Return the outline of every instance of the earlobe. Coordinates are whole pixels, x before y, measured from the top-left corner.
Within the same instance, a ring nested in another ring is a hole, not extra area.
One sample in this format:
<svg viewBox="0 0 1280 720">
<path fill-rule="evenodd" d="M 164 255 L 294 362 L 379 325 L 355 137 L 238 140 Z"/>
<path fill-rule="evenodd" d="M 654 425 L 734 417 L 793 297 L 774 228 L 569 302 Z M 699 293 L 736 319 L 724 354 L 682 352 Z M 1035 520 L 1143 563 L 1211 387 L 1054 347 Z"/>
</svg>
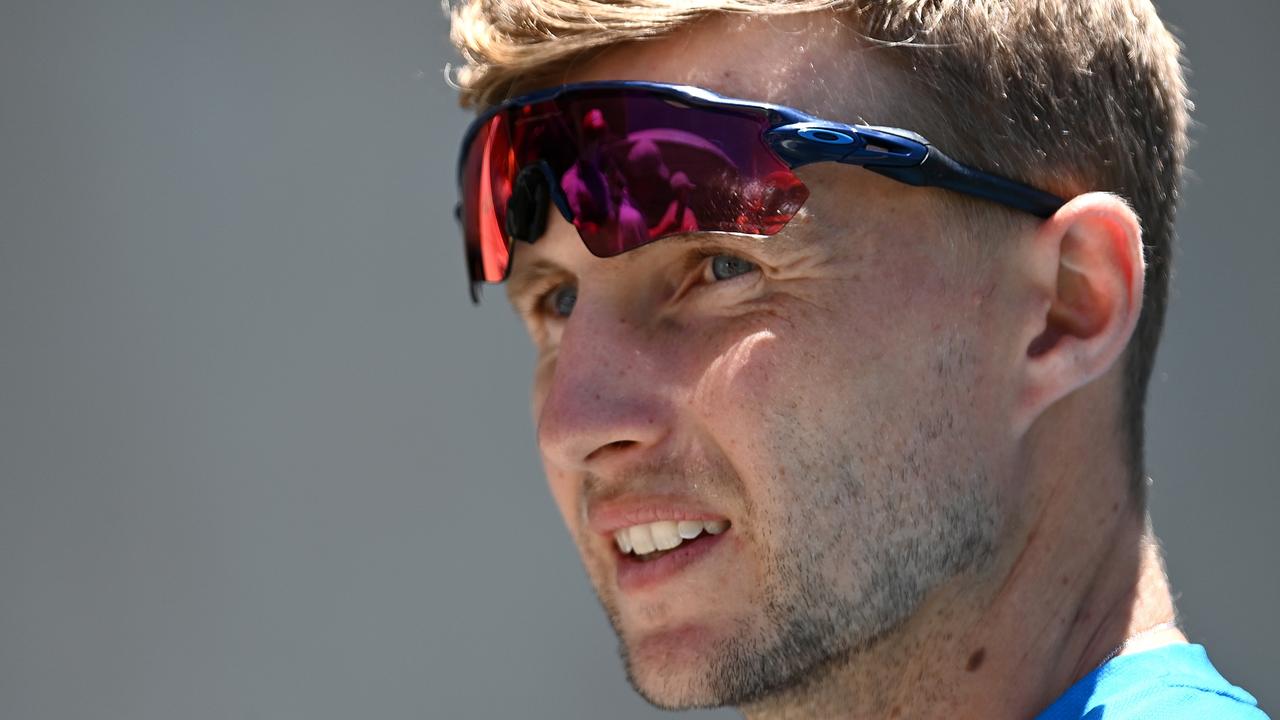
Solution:
<svg viewBox="0 0 1280 720">
<path fill-rule="evenodd" d="M 1038 309 L 1032 320 L 1033 334 L 1026 346 L 1023 406 L 1024 427 L 1056 401 L 1101 376 L 1121 358 L 1135 327 L 1141 310 L 1144 270 L 1139 220 L 1129 206 L 1118 197 L 1104 193 L 1091 193 L 1073 198 L 1038 230 L 1030 263 Z"/>
</svg>

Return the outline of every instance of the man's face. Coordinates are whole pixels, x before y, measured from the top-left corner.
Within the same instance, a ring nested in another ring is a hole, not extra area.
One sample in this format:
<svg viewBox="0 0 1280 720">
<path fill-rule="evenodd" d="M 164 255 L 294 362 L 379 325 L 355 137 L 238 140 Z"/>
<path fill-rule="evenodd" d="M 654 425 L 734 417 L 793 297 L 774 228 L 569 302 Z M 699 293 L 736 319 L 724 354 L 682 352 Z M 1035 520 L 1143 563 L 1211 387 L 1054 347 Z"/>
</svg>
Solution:
<svg viewBox="0 0 1280 720">
<path fill-rule="evenodd" d="M 997 380 L 1021 350 L 1003 332 L 994 293 L 1001 260 L 983 260 L 938 204 L 939 192 L 913 189 L 851 166 L 818 165 L 797 171 L 812 193 L 801 213 L 777 235 L 762 239 L 711 234 L 672 237 L 607 260 L 590 255 L 572 227 L 554 212 L 545 236 L 516 249 L 509 289 L 539 349 L 532 400 L 540 447 L 553 494 L 621 643 L 630 680 L 647 699 L 663 707 L 742 704 L 788 687 L 868 648 L 909 618 L 931 591 L 971 576 L 990 561 L 1001 529 L 997 469 L 1010 452 L 999 421 L 1012 401 Z M 731 95 L 791 104 L 830 116 L 833 111 L 785 88 L 822 89 L 815 79 L 855 66 L 867 79 L 852 86 L 872 94 L 877 69 L 819 23 L 799 30 L 759 21 L 721 21 L 660 42 L 615 51 L 576 71 L 571 80 L 640 79 L 696 84 Z M 618 549 L 617 530 L 629 541 L 658 521 L 684 521 L 689 535 L 707 520 L 722 533 L 704 532 L 671 551 L 638 557 Z"/>
</svg>

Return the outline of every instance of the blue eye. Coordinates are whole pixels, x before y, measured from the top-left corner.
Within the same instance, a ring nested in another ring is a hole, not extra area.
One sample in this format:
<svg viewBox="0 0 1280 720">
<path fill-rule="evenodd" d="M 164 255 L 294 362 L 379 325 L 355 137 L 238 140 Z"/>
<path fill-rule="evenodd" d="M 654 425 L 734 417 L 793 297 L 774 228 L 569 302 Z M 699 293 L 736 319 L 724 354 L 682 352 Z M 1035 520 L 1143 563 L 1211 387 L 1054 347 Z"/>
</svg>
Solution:
<svg viewBox="0 0 1280 720">
<path fill-rule="evenodd" d="M 741 258 L 729 255 L 717 255 L 712 258 L 710 268 L 712 276 L 717 280 L 726 280 L 749 273 L 758 269 L 757 265 Z"/>
<path fill-rule="evenodd" d="M 558 286 L 543 297 L 542 303 L 548 314 L 561 319 L 569 316 L 576 302 L 577 292 L 576 286 L 567 284 Z"/>
</svg>

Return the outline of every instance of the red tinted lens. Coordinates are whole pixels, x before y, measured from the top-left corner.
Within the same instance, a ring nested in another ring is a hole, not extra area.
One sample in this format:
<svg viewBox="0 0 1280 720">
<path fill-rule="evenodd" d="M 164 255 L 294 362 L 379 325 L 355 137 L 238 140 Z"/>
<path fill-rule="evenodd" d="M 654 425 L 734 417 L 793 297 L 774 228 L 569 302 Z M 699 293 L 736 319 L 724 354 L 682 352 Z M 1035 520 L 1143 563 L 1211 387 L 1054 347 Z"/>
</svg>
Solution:
<svg viewBox="0 0 1280 720">
<path fill-rule="evenodd" d="M 471 143 L 463 170 L 462 187 L 463 198 L 461 212 L 470 278 L 472 282 L 500 282 L 505 279 L 510 259 L 510 243 L 504 230 L 506 204 L 511 194 L 513 165 L 507 124 L 501 112 L 479 129 Z"/>
<path fill-rule="evenodd" d="M 544 159 L 555 173 L 580 235 L 592 253 L 606 258 L 666 236 L 700 230 L 769 235 L 783 228 L 809 196 L 806 188 L 764 142 L 763 133 L 768 124 L 765 114 L 691 106 L 645 89 L 581 91 L 525 108 L 511 116 L 516 162 L 521 166 Z"/>
</svg>

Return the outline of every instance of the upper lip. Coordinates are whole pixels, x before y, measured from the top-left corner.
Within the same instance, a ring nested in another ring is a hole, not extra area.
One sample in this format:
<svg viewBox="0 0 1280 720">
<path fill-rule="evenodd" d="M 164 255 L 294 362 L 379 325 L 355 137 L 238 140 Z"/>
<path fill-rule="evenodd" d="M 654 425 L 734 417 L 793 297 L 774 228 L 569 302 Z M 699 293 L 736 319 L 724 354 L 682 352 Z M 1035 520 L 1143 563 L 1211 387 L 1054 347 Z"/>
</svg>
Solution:
<svg viewBox="0 0 1280 720">
<path fill-rule="evenodd" d="M 709 508 L 695 499 L 685 497 L 663 496 L 629 496 L 602 502 L 590 503 L 587 509 L 587 527 L 594 532 L 609 536 L 619 530 L 633 526 L 661 521 L 686 521 L 729 520 L 726 516 Z"/>
</svg>

